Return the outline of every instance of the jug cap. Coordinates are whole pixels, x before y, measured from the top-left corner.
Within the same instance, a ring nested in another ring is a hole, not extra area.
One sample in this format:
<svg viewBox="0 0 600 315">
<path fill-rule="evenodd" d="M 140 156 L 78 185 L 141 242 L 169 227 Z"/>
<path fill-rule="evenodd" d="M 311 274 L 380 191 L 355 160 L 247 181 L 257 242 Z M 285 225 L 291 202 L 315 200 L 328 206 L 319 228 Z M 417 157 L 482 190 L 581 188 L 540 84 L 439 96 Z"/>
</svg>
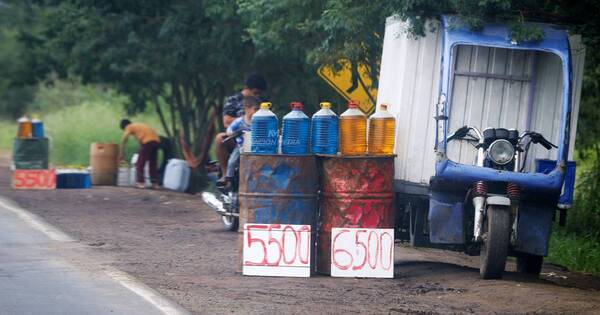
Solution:
<svg viewBox="0 0 600 315">
<path fill-rule="evenodd" d="M 262 102 L 260 105 L 260 109 L 270 109 L 272 107 L 272 103 L 270 102 Z"/>
<path fill-rule="evenodd" d="M 320 105 L 321 108 L 325 108 L 328 109 L 332 107 L 332 104 L 329 102 L 321 102 Z"/>
<path fill-rule="evenodd" d="M 389 106 L 389 104 L 387 103 L 381 103 L 379 107 L 382 110 L 388 110 Z"/>
<path fill-rule="evenodd" d="M 359 102 L 355 100 L 349 100 L 348 103 L 348 108 L 359 108 Z"/>
<path fill-rule="evenodd" d="M 290 106 L 293 110 L 303 110 L 303 106 L 304 107 L 302 103 L 300 102 L 292 102 L 291 101 Z"/>
</svg>

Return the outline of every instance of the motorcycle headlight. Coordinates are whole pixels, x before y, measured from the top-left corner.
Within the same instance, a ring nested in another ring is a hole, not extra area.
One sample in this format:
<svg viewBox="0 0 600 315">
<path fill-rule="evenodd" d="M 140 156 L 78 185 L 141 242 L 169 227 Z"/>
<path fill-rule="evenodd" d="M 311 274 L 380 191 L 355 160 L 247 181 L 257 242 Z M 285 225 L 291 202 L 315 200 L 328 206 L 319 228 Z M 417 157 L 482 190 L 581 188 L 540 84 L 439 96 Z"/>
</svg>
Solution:
<svg viewBox="0 0 600 315">
<path fill-rule="evenodd" d="M 514 157 L 515 152 L 513 146 L 510 142 L 506 140 L 501 139 L 493 142 L 490 146 L 488 150 L 488 154 L 491 160 L 495 163 L 499 165 L 505 165 L 511 162 Z"/>
</svg>

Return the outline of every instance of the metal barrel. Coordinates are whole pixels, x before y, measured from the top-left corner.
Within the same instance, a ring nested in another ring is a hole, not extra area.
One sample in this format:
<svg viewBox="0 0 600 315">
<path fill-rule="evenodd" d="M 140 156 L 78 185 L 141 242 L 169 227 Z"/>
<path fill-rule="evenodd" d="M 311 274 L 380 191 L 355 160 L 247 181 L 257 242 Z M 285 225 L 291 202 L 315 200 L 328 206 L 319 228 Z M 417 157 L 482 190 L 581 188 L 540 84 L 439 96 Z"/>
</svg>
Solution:
<svg viewBox="0 0 600 315">
<path fill-rule="evenodd" d="M 109 143 L 92 143 L 90 147 L 90 161 L 92 185 L 115 185 L 117 181 L 118 165 L 118 156 L 119 148 L 117 144 Z"/>
<path fill-rule="evenodd" d="M 394 169 L 394 156 L 319 156 L 319 171 L 321 178 L 320 215 L 318 231 L 317 252 L 317 272 L 330 275 L 331 259 L 331 238 L 332 228 L 394 228 L 394 193 L 393 189 Z"/>
<path fill-rule="evenodd" d="M 311 249 L 311 270 L 314 270 L 314 246 L 316 239 L 318 205 L 317 200 L 319 183 L 318 178 L 316 157 L 312 155 L 285 155 L 279 154 L 275 155 L 242 153 L 240 160 L 240 171 L 239 194 L 240 207 L 239 222 L 239 232 L 243 232 L 244 225 L 248 223 L 279 224 L 310 225 L 312 234 Z M 243 234 L 240 234 L 240 251 L 242 243 Z"/>
</svg>

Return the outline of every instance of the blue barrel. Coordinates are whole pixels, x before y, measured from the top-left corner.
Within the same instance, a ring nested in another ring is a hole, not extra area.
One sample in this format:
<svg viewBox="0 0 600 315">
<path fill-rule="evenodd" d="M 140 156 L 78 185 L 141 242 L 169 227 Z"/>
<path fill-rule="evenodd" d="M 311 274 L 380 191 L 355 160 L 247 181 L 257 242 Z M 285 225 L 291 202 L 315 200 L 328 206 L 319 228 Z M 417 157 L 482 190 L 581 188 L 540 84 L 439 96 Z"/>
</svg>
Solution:
<svg viewBox="0 0 600 315">
<path fill-rule="evenodd" d="M 311 266 L 313 271 L 315 258 L 314 246 L 316 239 L 318 210 L 317 196 L 319 185 L 316 159 L 314 155 L 271 155 L 242 153 L 240 161 L 240 176 L 239 193 L 240 209 L 239 222 L 241 233 L 246 223 L 311 225 L 312 253 Z"/>
<path fill-rule="evenodd" d="M 303 108 L 303 104 L 299 102 L 292 102 L 291 105 L 292 111 L 283 117 L 282 122 L 282 154 L 305 154 L 309 153 L 309 141 L 310 119 L 302 112 Z"/>
</svg>

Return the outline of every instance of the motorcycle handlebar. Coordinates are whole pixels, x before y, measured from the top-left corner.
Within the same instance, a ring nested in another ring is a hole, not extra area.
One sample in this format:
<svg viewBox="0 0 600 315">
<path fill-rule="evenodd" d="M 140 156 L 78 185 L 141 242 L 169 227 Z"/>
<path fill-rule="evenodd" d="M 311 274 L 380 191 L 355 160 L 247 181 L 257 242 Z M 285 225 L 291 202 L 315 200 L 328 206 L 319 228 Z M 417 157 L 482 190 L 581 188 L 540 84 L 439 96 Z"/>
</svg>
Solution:
<svg viewBox="0 0 600 315">
<path fill-rule="evenodd" d="M 238 130 L 222 140 L 222 143 L 226 143 L 231 140 L 236 138 L 244 133 L 242 130 Z"/>
</svg>

